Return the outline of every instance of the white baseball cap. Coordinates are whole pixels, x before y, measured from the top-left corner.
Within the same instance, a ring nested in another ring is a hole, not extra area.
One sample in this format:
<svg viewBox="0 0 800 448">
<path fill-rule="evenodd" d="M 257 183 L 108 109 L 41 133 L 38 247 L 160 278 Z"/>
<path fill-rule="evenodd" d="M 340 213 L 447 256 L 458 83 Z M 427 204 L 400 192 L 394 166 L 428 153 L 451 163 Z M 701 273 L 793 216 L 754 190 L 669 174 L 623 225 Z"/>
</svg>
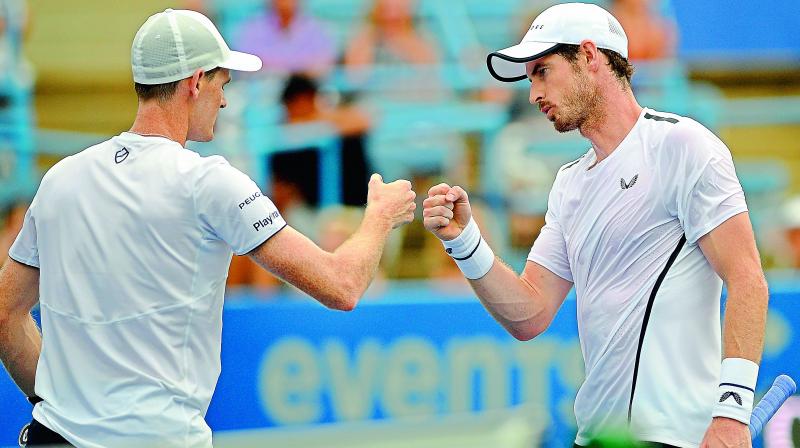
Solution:
<svg viewBox="0 0 800 448">
<path fill-rule="evenodd" d="M 152 85 L 172 82 L 190 77 L 197 68 L 206 71 L 219 67 L 242 71 L 258 71 L 262 65 L 260 58 L 254 55 L 230 50 L 214 24 L 204 15 L 196 11 L 167 9 L 149 17 L 137 32 L 132 44 L 131 59 L 134 82 L 141 84 Z"/>
<path fill-rule="evenodd" d="M 628 54 L 628 44 L 627 37 L 621 25 L 608 11 L 597 5 L 584 3 L 566 3 L 552 6 L 542 12 L 535 20 L 519 44 L 489 54 L 487 58 L 488 69 L 493 77 L 502 82 L 513 82 L 526 79 L 525 63 L 544 56 L 554 51 L 562 44 L 578 45 L 585 39 L 593 41 L 597 47 L 611 50 L 627 58 Z"/>
</svg>

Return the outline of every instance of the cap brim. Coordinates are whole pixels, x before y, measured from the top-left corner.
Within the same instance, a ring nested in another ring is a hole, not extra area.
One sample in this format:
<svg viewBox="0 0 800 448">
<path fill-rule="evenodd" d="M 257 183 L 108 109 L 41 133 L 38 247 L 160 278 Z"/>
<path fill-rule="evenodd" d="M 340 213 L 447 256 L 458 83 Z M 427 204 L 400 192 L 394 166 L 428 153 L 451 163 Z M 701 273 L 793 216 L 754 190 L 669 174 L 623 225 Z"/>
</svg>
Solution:
<svg viewBox="0 0 800 448">
<path fill-rule="evenodd" d="M 527 79 L 526 69 L 524 64 L 533 60 L 543 57 L 559 48 L 562 44 L 558 43 L 544 42 L 525 42 L 520 44 L 490 53 L 487 57 L 487 66 L 490 73 L 495 79 L 504 82 L 514 82 Z"/>
<path fill-rule="evenodd" d="M 218 66 L 232 70 L 251 72 L 260 70 L 262 66 L 262 62 L 259 57 L 251 54 L 235 51 L 231 51 L 228 59 Z"/>
</svg>

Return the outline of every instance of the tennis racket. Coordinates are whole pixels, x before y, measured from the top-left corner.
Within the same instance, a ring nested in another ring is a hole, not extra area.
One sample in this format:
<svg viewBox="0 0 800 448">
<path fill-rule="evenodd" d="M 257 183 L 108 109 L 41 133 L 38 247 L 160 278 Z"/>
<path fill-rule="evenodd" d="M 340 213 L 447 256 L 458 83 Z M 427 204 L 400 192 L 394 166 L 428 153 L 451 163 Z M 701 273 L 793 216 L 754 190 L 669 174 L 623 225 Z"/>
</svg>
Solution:
<svg viewBox="0 0 800 448">
<path fill-rule="evenodd" d="M 752 439 L 755 439 L 761 432 L 766 423 L 777 411 L 786 400 L 796 392 L 797 387 L 795 381 L 790 377 L 786 375 L 781 375 L 777 377 L 768 391 L 754 408 L 751 414 L 751 418 L 749 427 Z"/>
</svg>

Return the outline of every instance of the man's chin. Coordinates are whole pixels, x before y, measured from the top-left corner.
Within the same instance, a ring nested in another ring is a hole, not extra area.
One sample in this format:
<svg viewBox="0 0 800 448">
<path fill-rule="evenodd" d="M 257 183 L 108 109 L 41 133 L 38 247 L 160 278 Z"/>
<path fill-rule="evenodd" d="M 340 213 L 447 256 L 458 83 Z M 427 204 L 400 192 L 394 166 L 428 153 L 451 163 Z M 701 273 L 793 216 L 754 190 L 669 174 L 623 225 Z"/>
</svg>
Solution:
<svg viewBox="0 0 800 448">
<path fill-rule="evenodd" d="M 560 133 L 564 133 L 572 131 L 578 128 L 578 126 L 571 123 L 566 123 L 553 120 L 553 124 L 556 131 Z"/>
<path fill-rule="evenodd" d="M 190 135 L 187 139 L 187 140 L 197 142 L 209 142 L 213 140 L 214 136 L 213 130 L 210 132 L 205 134 L 195 135 Z"/>
</svg>

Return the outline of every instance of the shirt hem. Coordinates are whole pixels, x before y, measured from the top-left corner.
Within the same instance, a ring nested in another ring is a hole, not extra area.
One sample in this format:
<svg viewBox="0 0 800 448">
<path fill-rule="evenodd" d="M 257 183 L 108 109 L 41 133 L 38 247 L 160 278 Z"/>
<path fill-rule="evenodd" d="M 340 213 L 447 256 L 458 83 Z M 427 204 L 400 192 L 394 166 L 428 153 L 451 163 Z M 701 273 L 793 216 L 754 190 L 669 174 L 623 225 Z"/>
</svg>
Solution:
<svg viewBox="0 0 800 448">
<path fill-rule="evenodd" d="M 696 244 L 699 239 L 709 233 L 717 227 L 729 219 L 741 213 L 748 212 L 748 209 L 745 205 L 734 209 L 727 213 L 720 215 L 705 226 L 690 238 L 686 237 L 689 244 Z"/>
<path fill-rule="evenodd" d="M 40 265 L 32 260 L 26 259 L 17 255 L 13 254 L 10 250 L 7 256 L 17 262 L 33 268 L 40 269 Z"/>
<path fill-rule="evenodd" d="M 527 260 L 538 264 L 559 277 L 570 282 L 571 283 L 575 283 L 571 276 L 566 276 L 556 271 L 558 270 L 554 268 L 541 258 L 537 256 L 532 256 L 527 258 Z"/>
<path fill-rule="evenodd" d="M 669 436 L 657 435 L 640 434 L 635 437 L 640 440 L 647 442 L 656 443 L 660 443 L 677 447 L 682 448 L 697 448 L 699 445 L 699 443 L 682 440 L 673 438 Z"/>
<path fill-rule="evenodd" d="M 34 408 L 32 412 L 32 418 L 34 419 L 51 431 L 53 431 L 66 440 L 71 444 L 75 446 L 79 446 L 81 445 L 71 433 L 59 425 L 54 423 L 45 413 L 43 409 L 43 405 L 39 402 Z"/>
<path fill-rule="evenodd" d="M 645 442 L 665 444 L 681 448 L 697 448 L 700 444 L 672 438 L 668 436 L 657 435 L 639 434 L 635 439 Z M 586 447 L 590 445 L 590 440 L 577 436 L 575 439 L 574 444 L 581 447 Z"/>
<path fill-rule="evenodd" d="M 244 255 L 250 252 L 256 248 L 270 239 L 283 229 L 289 225 L 285 223 L 281 227 L 276 230 L 271 234 L 267 235 L 263 240 L 257 240 L 257 243 L 245 247 L 250 247 L 246 250 L 240 251 L 235 251 L 236 255 Z"/>
<path fill-rule="evenodd" d="M 590 442 L 589 440 L 579 437 L 581 436 L 576 436 L 575 441 L 574 439 L 574 444 L 581 447 L 587 446 Z"/>
</svg>

